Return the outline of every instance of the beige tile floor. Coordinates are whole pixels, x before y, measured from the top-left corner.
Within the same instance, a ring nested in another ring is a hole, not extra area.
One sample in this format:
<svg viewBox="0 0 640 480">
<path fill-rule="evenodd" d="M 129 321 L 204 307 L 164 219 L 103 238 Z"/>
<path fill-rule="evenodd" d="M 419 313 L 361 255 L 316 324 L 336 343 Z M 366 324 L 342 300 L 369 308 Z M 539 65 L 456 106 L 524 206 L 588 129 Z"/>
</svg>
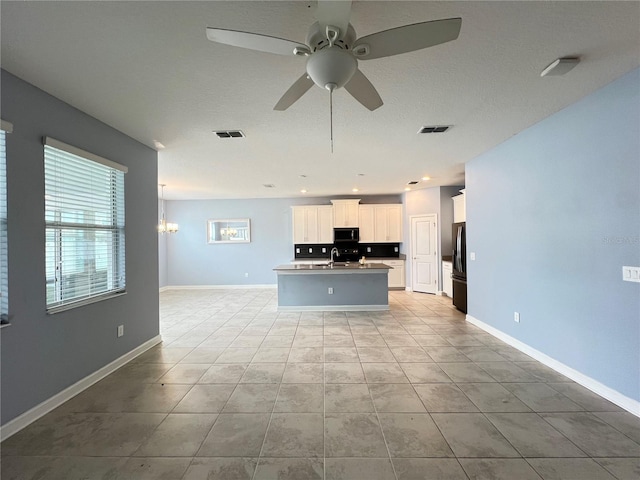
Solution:
<svg viewBox="0 0 640 480">
<path fill-rule="evenodd" d="M 161 294 L 161 333 L 165 341 L 1 444 L 3 479 L 181 479 L 376 480 L 443 479 L 578 479 L 640 479 L 640 420 L 466 322 L 446 297 L 392 291 L 390 312 L 277 313 L 275 290 L 238 290 L 169 291 Z"/>
</svg>

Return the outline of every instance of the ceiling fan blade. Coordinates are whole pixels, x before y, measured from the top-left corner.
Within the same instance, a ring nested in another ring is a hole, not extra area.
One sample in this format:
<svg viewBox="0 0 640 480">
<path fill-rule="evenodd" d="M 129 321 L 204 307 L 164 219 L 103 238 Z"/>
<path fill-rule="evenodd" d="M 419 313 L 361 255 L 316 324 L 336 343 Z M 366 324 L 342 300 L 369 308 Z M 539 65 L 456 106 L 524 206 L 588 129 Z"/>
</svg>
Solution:
<svg viewBox="0 0 640 480">
<path fill-rule="evenodd" d="M 454 40 L 458 37 L 461 28 L 462 18 L 454 18 L 418 23 L 404 26 L 379 32 L 357 39 L 352 49 L 357 58 L 363 60 L 373 59 L 405 53 L 433 46 Z"/>
<path fill-rule="evenodd" d="M 316 17 L 324 33 L 327 25 L 338 27 L 340 31 L 339 39 L 343 38 L 347 30 L 349 24 L 351 9 L 351 0 L 318 0 L 318 5 L 316 15 Z"/>
<path fill-rule="evenodd" d="M 215 42 L 243 48 L 282 55 L 294 55 L 294 49 L 297 47 L 307 49 L 305 45 L 300 43 L 276 37 L 254 33 L 208 27 L 206 33 L 208 39 Z"/>
<path fill-rule="evenodd" d="M 358 69 L 354 74 L 350 81 L 344 87 L 354 98 L 367 108 L 372 111 L 383 105 L 383 102 L 376 89 L 364 74 Z"/>
<path fill-rule="evenodd" d="M 288 108 L 300 98 L 315 84 L 308 76 L 306 71 L 285 93 L 274 107 L 274 110 L 283 111 Z"/>
</svg>

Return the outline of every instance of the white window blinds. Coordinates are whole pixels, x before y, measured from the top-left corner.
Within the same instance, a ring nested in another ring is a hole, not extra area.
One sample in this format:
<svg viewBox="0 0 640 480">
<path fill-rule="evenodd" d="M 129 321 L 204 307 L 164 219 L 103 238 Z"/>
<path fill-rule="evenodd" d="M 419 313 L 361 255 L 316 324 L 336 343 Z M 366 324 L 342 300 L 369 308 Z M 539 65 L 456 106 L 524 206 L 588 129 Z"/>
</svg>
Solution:
<svg viewBox="0 0 640 480">
<path fill-rule="evenodd" d="M 10 123 L 1 120 L 0 125 L 0 323 L 8 323 L 8 252 L 7 229 L 7 202 L 6 159 L 6 133 L 12 131 L 12 127 Z"/>
<path fill-rule="evenodd" d="M 113 295 L 125 291 L 125 222 L 124 175 L 126 168 L 116 163 L 49 138 L 45 138 L 44 156 L 45 168 L 46 275 L 46 294 L 48 311 L 54 311 L 70 304 L 84 304 L 98 297 Z"/>
</svg>

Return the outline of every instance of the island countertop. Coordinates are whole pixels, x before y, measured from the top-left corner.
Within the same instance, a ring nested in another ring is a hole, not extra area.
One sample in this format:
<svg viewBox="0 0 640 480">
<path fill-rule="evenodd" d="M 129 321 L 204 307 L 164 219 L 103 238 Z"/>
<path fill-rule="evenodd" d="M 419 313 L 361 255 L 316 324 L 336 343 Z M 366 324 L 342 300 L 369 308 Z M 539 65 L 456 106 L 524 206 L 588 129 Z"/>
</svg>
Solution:
<svg viewBox="0 0 640 480">
<path fill-rule="evenodd" d="M 347 263 L 336 263 L 332 265 L 326 263 L 310 264 L 285 264 L 277 266 L 273 270 L 280 274 L 346 274 L 369 273 L 375 272 L 380 273 L 385 270 L 389 270 L 393 268 L 382 263 L 378 263 L 368 262 L 362 265 L 357 262 Z"/>
</svg>

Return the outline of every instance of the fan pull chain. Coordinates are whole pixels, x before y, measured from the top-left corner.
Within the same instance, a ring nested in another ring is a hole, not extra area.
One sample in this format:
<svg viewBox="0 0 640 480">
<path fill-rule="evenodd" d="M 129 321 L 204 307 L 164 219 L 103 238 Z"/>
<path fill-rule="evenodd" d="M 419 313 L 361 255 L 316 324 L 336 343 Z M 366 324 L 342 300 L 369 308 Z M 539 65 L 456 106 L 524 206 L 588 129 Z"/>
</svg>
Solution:
<svg viewBox="0 0 640 480">
<path fill-rule="evenodd" d="M 333 102 L 332 101 L 333 93 L 333 89 L 331 89 L 330 92 L 330 138 L 331 148 L 331 152 L 332 154 L 334 150 L 333 139 L 333 111 L 332 106 Z"/>
</svg>

